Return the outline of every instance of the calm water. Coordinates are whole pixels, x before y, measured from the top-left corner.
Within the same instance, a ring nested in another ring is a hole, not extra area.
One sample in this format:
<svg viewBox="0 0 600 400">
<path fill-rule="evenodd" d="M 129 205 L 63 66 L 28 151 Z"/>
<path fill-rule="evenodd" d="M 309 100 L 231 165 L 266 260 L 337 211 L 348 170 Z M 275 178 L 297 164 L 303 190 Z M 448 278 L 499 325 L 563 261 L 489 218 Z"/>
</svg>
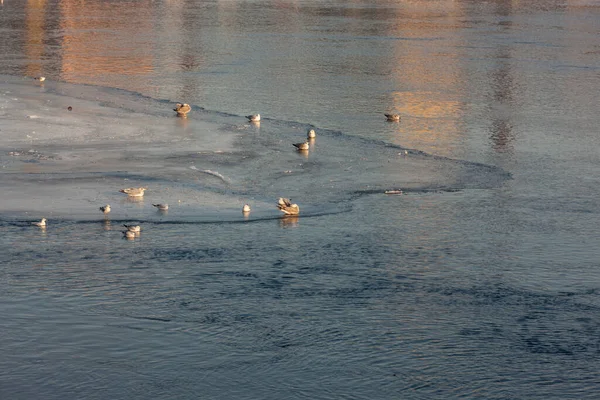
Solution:
<svg viewBox="0 0 600 400">
<path fill-rule="evenodd" d="M 0 280 L 0 398 L 15 399 L 200 399 L 596 399 L 600 390 L 600 241 L 598 237 L 600 150 L 600 3 L 593 1 L 370 1 L 18 1 L 5 0 L 0 6 L 1 139 Z M 111 189 L 129 180 L 152 186 L 144 203 L 128 203 Z M 280 219 L 273 204 L 280 195 L 291 196 L 304 210 L 298 219 Z M 295 153 L 290 143 L 301 140 L 308 126 L 317 127 L 317 141 L 307 158 Z M 186 122 L 174 121 L 170 109 L 175 101 L 191 103 L 195 109 Z M 144 231 L 135 241 L 122 240 L 119 225 L 139 221 Z M 31 227 L 28 222 L 47 210 L 55 210 L 47 230 Z M 168 214 L 159 214 L 149 205 L 159 197 L 173 205 Z M 264 119 L 260 127 L 248 126 L 240 116 L 260 112 Z M 98 216 L 97 207 L 110 201 L 115 210 L 108 221 Z M 401 123 L 386 123 L 383 112 L 400 112 Z M 58 125 L 74 136 L 43 135 Z M 239 211 L 246 200 L 254 206 L 247 220 Z M 385 196 L 383 190 L 405 188 L 404 196 Z M 44 85 L 22 77 L 47 76 Z M 19 159 L 8 152 L 36 150 Z M 67 103 L 76 105 L 76 114 L 63 111 Z M 53 189 L 65 198 L 57 203 Z"/>
</svg>

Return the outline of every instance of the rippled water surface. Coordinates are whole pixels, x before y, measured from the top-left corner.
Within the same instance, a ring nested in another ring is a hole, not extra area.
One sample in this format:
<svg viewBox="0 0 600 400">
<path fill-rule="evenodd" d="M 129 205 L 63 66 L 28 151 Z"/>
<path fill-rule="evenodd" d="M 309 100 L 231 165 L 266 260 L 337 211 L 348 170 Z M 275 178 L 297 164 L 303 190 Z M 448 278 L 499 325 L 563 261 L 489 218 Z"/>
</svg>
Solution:
<svg viewBox="0 0 600 400">
<path fill-rule="evenodd" d="M 593 1 L 159 1 L 5 1 L 0 4 L 0 234 L 0 398 L 15 399 L 305 399 L 596 399 L 599 393 L 600 337 L 599 155 L 600 3 Z M 302 207 L 300 217 L 282 218 L 275 205 L 279 196 L 290 197 Z M 309 127 L 318 131 L 309 153 L 297 153 L 291 144 L 303 140 Z M 117 191 L 127 186 L 148 186 L 146 196 L 137 202 Z M 171 110 L 175 102 L 188 102 L 194 108 L 187 119 L 177 118 Z M 123 224 L 141 224 L 141 234 L 132 240 L 123 239 Z M 249 124 L 243 115 L 261 113 L 261 124 Z M 385 112 L 401 113 L 400 123 L 387 123 Z M 30 224 L 44 216 L 50 221 L 44 230 Z M 169 212 L 157 212 L 152 203 L 169 202 Z M 112 212 L 104 217 L 97 207 L 111 203 Z M 384 195 L 384 191 L 402 188 L 404 195 Z M 253 206 L 250 215 L 240 213 L 244 202 Z"/>
</svg>

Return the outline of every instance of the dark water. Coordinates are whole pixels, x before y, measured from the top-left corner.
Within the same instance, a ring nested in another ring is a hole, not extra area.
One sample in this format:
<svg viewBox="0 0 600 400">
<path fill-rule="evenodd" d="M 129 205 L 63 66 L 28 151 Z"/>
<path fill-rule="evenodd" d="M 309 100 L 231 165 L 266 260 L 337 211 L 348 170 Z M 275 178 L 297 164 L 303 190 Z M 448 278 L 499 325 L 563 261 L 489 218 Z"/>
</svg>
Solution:
<svg viewBox="0 0 600 400">
<path fill-rule="evenodd" d="M 3 74 L 0 123 L 3 200 L 0 224 L 0 249 L 0 399 L 280 398 L 343 399 L 596 399 L 600 390 L 600 288 L 598 224 L 600 32 L 600 4 L 590 1 L 477 2 L 473 1 L 388 2 L 292 1 L 205 2 L 201 1 L 16 2 L 7 0 L 0 6 L 0 70 Z M 109 189 L 126 181 L 152 184 L 145 201 L 131 204 Z M 273 204 L 280 195 L 289 195 L 303 207 L 301 217 L 281 219 Z M 317 141 L 307 158 L 290 149 L 310 125 L 318 129 Z M 173 101 L 188 101 L 196 110 L 183 125 L 169 114 Z M 142 235 L 132 241 L 121 239 L 120 224 L 140 222 Z M 43 211 L 55 210 L 47 230 L 28 225 Z M 72 102 L 95 116 L 54 114 Z M 240 116 L 259 111 L 264 118 L 259 128 L 247 125 Z M 114 209 L 109 222 L 97 215 L 97 206 L 110 201 Z M 173 208 L 160 215 L 149 204 L 167 198 Z M 400 112 L 401 123 L 386 123 L 383 112 Z M 239 212 L 244 201 L 252 202 L 253 211 L 246 220 Z M 42 87 L 18 76 L 47 76 Z M 31 156 L 16 158 L 9 151 L 35 149 Z M 405 196 L 386 196 L 383 190 L 405 188 Z M 52 187 L 65 196 L 59 203 L 51 194 Z M 59 126 L 73 135 L 61 138 Z M 106 127 L 89 134 L 90 126 Z M 14 104 L 29 104 L 22 112 Z"/>
</svg>

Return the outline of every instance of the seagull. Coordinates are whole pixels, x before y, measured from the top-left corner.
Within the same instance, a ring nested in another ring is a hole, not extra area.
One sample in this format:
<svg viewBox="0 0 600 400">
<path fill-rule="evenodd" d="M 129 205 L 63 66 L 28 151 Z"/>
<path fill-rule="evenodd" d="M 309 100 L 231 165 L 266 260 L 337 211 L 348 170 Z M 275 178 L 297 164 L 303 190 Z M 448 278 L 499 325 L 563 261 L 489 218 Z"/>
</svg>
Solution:
<svg viewBox="0 0 600 400">
<path fill-rule="evenodd" d="M 128 225 L 124 224 L 123 226 L 127 228 L 127 230 L 131 232 L 138 233 L 141 231 L 141 227 L 138 225 Z"/>
<path fill-rule="evenodd" d="M 33 225 L 40 227 L 46 227 L 46 223 L 47 219 L 46 218 L 42 218 L 40 222 L 32 222 L 32 226 Z"/>
<path fill-rule="evenodd" d="M 308 141 L 304 141 L 306 142 L 298 143 L 294 143 L 293 146 L 294 146 L 299 150 L 309 150 L 310 146 Z"/>
<path fill-rule="evenodd" d="M 161 211 L 165 211 L 168 210 L 169 207 L 168 204 L 151 204 L 159 210 Z"/>
<path fill-rule="evenodd" d="M 312 139 L 316 137 L 316 133 L 314 129 L 309 129 L 307 133 L 307 137 L 308 139 Z"/>
<path fill-rule="evenodd" d="M 176 106 L 176 108 L 172 110 L 176 111 L 178 116 L 180 116 L 185 117 L 187 113 L 188 113 L 191 111 L 191 107 L 189 104 L 185 103 L 177 103 Z"/>
<path fill-rule="evenodd" d="M 277 206 L 280 211 L 287 215 L 298 215 L 300 210 L 298 205 L 296 204 L 292 204 L 290 200 L 290 199 L 283 198 L 279 198 L 278 204 Z"/>
<path fill-rule="evenodd" d="M 399 114 L 383 114 L 386 116 L 387 120 L 388 121 L 392 122 L 396 122 L 400 121 L 401 118 Z"/>
<path fill-rule="evenodd" d="M 39 81 L 41 82 L 45 81 L 46 78 L 43 76 L 39 76 L 41 77 L 35 77 L 34 79 Z"/>
<path fill-rule="evenodd" d="M 141 188 L 129 188 L 118 190 L 120 191 L 118 192 L 125 193 L 129 196 L 134 197 L 141 197 L 144 195 L 144 191 L 148 189 L 144 187 L 139 187 Z"/>
<path fill-rule="evenodd" d="M 251 122 L 259 122 L 261 119 L 260 114 L 252 114 L 254 115 L 249 115 L 245 117 Z"/>
<path fill-rule="evenodd" d="M 136 233 L 132 231 L 128 230 L 127 231 L 123 231 L 124 237 L 128 239 L 134 239 L 136 237 Z"/>
<path fill-rule="evenodd" d="M 103 212 L 105 214 L 106 214 L 110 213 L 111 209 L 110 205 L 108 204 L 105 206 L 103 206 L 99 207 L 99 210 Z"/>
<path fill-rule="evenodd" d="M 243 207 L 242 212 L 245 213 L 249 213 L 251 210 L 250 206 L 247 204 L 246 203 Z"/>
</svg>

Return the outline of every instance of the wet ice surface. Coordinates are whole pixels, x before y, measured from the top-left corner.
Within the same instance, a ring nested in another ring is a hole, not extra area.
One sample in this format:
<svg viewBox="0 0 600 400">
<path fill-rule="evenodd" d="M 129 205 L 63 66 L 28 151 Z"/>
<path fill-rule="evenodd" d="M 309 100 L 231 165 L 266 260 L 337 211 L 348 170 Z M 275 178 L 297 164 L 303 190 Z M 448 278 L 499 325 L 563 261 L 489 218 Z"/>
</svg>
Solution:
<svg viewBox="0 0 600 400">
<path fill-rule="evenodd" d="M 0 100 L 2 117 L 0 150 L 1 182 L 4 189 L 0 195 L 1 212 L 6 220 L 42 217 L 84 221 L 98 218 L 100 205 L 112 204 L 111 219 L 133 219 L 157 221 L 226 221 L 242 219 L 241 208 L 246 202 L 252 205 L 251 219 L 279 218 L 275 203 L 278 196 L 288 197 L 300 205 L 302 216 L 319 215 L 343 211 L 351 207 L 351 199 L 364 194 L 380 194 L 388 190 L 401 189 L 407 195 L 426 192 L 499 187 L 510 175 L 496 167 L 433 156 L 411 149 L 316 128 L 318 133 L 308 152 L 298 152 L 291 144 L 304 141 L 310 125 L 265 119 L 259 124 L 250 123 L 240 116 L 205 111 L 196 105 L 188 118 L 176 117 L 170 102 L 156 100 L 119 90 L 46 81 L 42 84 L 31 80 L 4 76 L 1 81 Z M 148 187 L 144 198 L 131 198 L 117 191 L 127 187 Z M 169 203 L 169 213 L 157 213 L 151 203 Z"/>
</svg>

